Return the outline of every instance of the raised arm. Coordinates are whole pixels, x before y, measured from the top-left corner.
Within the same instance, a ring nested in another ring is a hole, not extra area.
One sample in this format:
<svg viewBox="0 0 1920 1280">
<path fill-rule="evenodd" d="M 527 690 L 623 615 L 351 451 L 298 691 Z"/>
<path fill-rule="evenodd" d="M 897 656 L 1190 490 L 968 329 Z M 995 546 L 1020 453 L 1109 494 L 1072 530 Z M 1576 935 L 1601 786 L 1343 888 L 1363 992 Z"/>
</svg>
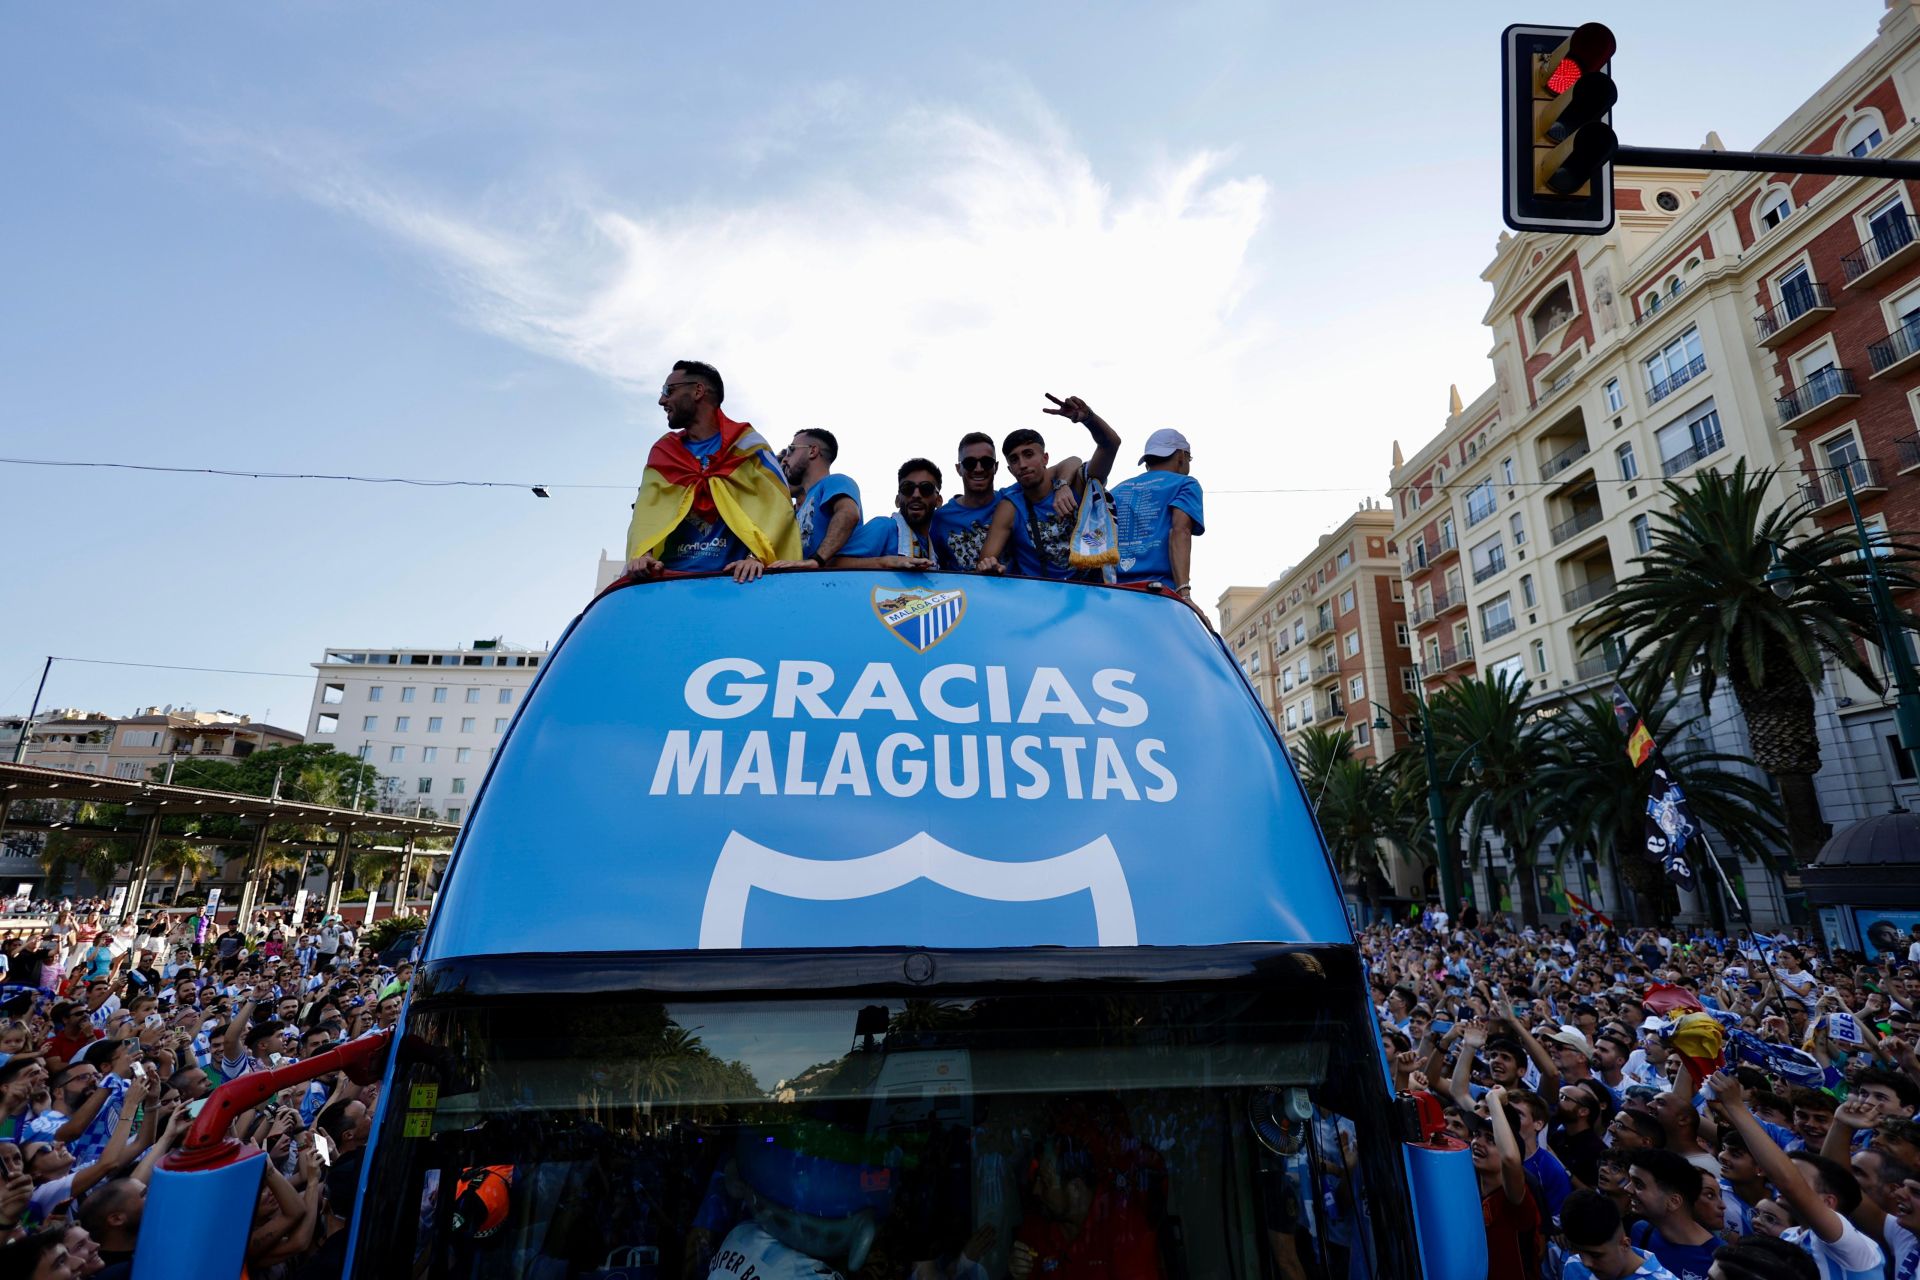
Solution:
<svg viewBox="0 0 1920 1280">
<path fill-rule="evenodd" d="M 1046 397 L 1056 407 L 1043 409 L 1043 413 L 1065 417 L 1088 428 L 1096 443 L 1096 449 L 1084 468 L 1085 475 L 1104 484 L 1107 480 L 1117 456 L 1121 438 L 1114 428 L 1077 396 L 1070 396 L 1063 400 L 1048 393 Z"/>
<path fill-rule="evenodd" d="M 1721 1072 L 1712 1077 L 1715 1103 L 1744 1140 L 1764 1175 L 1780 1192 L 1794 1213 L 1824 1241 L 1834 1243 L 1845 1234 L 1846 1220 L 1820 1197 L 1800 1173 L 1799 1169 L 1759 1123 L 1745 1104 L 1745 1087 L 1731 1074 Z"/>
<path fill-rule="evenodd" d="M 1496 1004 L 1496 1018 L 1512 1031 L 1541 1075 L 1540 1095 L 1550 1100 L 1557 1097 L 1562 1081 L 1559 1069 L 1546 1049 L 1524 1024 L 1503 1004 Z"/>
<path fill-rule="evenodd" d="M 1506 1090 L 1495 1085 L 1487 1094 L 1489 1121 L 1500 1157 L 1503 1190 L 1509 1203 L 1518 1204 L 1526 1197 L 1527 1191 L 1523 1161 L 1519 1144 L 1506 1115 Z"/>
<path fill-rule="evenodd" d="M 1472 1063 L 1478 1049 L 1485 1043 L 1486 1031 L 1485 1024 L 1476 1020 L 1463 1024 L 1460 1037 L 1461 1046 L 1448 1081 L 1448 1094 L 1455 1104 L 1464 1109 L 1471 1109 L 1472 1103 L 1469 1086 Z"/>
</svg>

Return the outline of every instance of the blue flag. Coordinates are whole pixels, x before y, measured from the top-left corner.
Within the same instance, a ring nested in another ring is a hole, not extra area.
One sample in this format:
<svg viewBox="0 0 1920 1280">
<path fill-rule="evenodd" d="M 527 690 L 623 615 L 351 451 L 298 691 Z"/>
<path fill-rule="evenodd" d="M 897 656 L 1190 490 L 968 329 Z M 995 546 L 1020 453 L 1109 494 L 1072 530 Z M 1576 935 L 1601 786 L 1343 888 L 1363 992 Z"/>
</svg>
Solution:
<svg viewBox="0 0 1920 1280">
<path fill-rule="evenodd" d="M 1661 862 L 1670 881 L 1680 888 L 1689 889 L 1693 883 L 1693 873 L 1685 854 L 1686 847 L 1698 830 L 1685 797 L 1679 785 L 1669 777 L 1663 763 L 1657 763 L 1651 779 L 1646 809 L 1645 845 L 1648 856 Z"/>
<path fill-rule="evenodd" d="M 1807 1054 L 1788 1045 L 1767 1042 L 1747 1031 L 1729 1028 L 1727 1034 L 1730 1057 L 1740 1062 L 1755 1066 L 1793 1085 L 1811 1088 L 1820 1088 L 1824 1079 L 1824 1072 L 1818 1061 Z"/>
</svg>

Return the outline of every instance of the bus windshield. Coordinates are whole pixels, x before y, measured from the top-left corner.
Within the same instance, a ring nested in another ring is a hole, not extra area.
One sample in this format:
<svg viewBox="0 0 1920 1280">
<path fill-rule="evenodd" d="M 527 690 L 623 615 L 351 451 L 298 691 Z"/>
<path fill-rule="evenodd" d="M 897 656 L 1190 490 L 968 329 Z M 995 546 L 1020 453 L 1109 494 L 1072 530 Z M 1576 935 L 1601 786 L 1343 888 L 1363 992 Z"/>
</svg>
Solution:
<svg viewBox="0 0 1920 1280">
<path fill-rule="evenodd" d="M 1351 953 L 1294 948 L 1230 982 L 952 984 L 913 994 L 868 990 L 678 998 L 633 989 L 474 998 L 457 984 L 417 1000 L 386 1108 L 382 1160 L 367 1188 L 359 1255 L 387 1259 L 387 1273 L 430 1277 L 745 1276 L 999 1277 L 1014 1274 L 1134 1277 L 1291 1277 L 1410 1273 L 1410 1237 L 1386 1124 L 1362 1121 L 1387 1109 Z"/>
</svg>

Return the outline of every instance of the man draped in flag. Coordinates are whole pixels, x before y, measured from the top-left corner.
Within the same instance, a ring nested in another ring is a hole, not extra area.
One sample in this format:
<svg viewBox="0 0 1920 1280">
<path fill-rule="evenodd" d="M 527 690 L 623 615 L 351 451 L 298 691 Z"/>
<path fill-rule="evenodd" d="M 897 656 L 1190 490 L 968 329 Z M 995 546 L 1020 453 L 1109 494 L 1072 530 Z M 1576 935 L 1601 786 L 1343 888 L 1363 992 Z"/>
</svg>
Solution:
<svg viewBox="0 0 1920 1280">
<path fill-rule="evenodd" d="M 666 570 L 694 572 L 725 570 L 742 583 L 757 579 L 769 563 L 800 559 L 800 540 L 784 473 L 763 439 L 749 424 L 732 421 L 720 409 L 725 387 L 719 374 L 710 364 L 677 360 L 658 397 L 670 429 L 653 446 L 635 505 L 626 543 L 627 573 L 652 576 Z"/>
<path fill-rule="evenodd" d="M 1699 831 L 1681 787 L 1669 775 L 1652 736 L 1623 687 L 1616 682 L 1611 691 L 1614 710 L 1622 732 L 1627 735 L 1627 754 L 1637 768 L 1652 758 L 1655 763 L 1646 806 L 1645 849 L 1647 856 L 1661 862 L 1669 880 L 1681 889 L 1692 889 L 1694 876 L 1691 865 L 1685 855 L 1687 845 Z"/>
</svg>

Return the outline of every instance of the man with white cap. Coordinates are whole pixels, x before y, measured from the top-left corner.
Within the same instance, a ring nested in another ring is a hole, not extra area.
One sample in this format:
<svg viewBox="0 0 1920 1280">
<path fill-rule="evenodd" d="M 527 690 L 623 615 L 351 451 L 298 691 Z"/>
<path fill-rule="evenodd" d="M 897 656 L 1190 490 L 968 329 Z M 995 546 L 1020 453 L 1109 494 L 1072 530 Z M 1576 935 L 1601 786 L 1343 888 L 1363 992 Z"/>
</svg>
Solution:
<svg viewBox="0 0 1920 1280">
<path fill-rule="evenodd" d="M 1548 1046 L 1563 1085 L 1581 1083 L 1594 1078 L 1591 1068 L 1592 1048 L 1583 1032 L 1571 1025 L 1561 1025 L 1556 1029 L 1545 1032 L 1540 1037 Z"/>
<path fill-rule="evenodd" d="M 1151 434 L 1141 460 L 1148 470 L 1113 487 L 1111 497 L 1117 528 L 1119 557 L 1117 582 L 1156 584 L 1189 597 L 1191 589 L 1191 540 L 1204 532 L 1201 485 L 1189 475 L 1193 450 L 1183 433 L 1165 427 Z"/>
</svg>

